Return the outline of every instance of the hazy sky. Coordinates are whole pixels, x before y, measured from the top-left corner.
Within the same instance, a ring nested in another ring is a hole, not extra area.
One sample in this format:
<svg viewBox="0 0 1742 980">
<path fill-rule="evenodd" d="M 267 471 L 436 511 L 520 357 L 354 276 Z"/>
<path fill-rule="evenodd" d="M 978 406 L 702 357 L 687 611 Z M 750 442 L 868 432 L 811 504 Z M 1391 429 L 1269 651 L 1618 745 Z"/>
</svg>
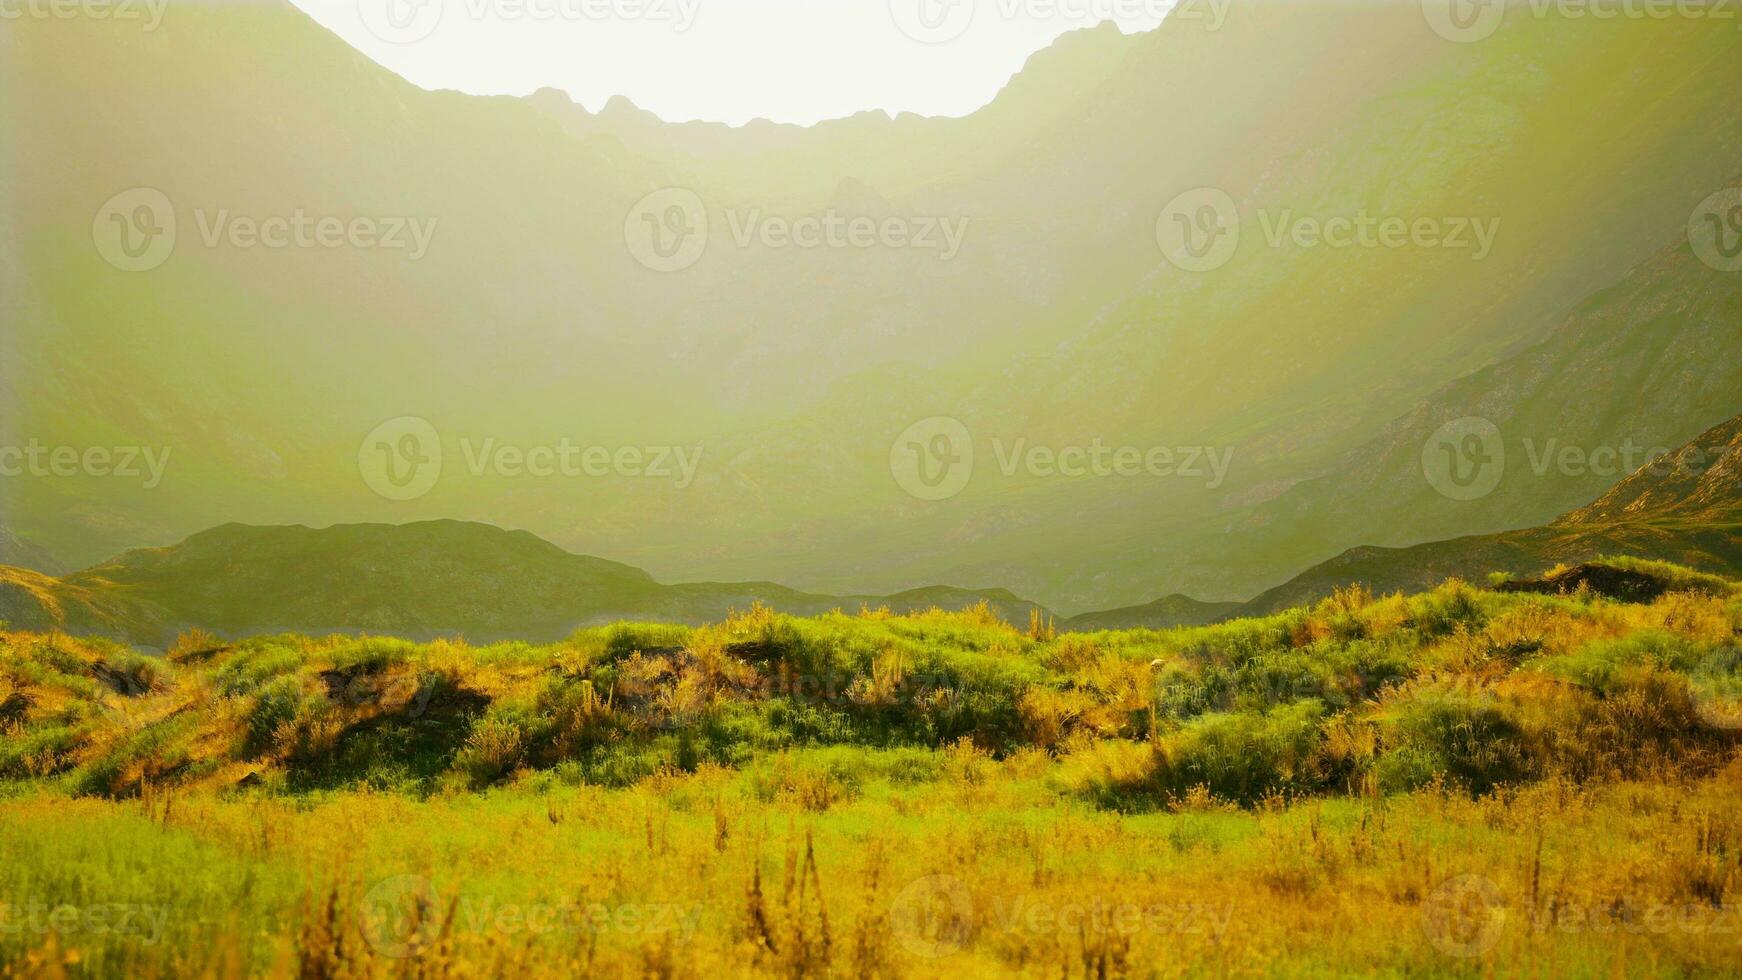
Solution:
<svg viewBox="0 0 1742 980">
<path fill-rule="evenodd" d="M 760 116 L 780 121 L 808 123 L 870 109 L 938 115 L 962 115 L 985 104 L 1031 54 L 1065 32 L 1111 19 L 1127 32 L 1153 28 L 1176 0 L 293 0 L 299 7 L 378 62 L 425 88 L 450 88 L 478 94 L 525 94 L 544 86 L 561 88 L 593 110 L 617 93 L 669 120 L 706 119 L 738 124 Z"/>
</svg>

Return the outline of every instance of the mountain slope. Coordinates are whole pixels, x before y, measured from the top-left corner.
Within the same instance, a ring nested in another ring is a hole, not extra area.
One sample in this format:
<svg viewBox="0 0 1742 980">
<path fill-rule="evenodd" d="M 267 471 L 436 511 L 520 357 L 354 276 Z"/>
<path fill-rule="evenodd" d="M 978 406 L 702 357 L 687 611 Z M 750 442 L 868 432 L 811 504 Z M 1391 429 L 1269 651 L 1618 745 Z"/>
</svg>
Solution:
<svg viewBox="0 0 1742 980">
<path fill-rule="evenodd" d="M 39 631 L 58 630 L 78 634 L 140 639 L 144 642 L 154 642 L 164 635 L 165 625 L 173 619 L 169 612 L 149 602 L 99 587 L 95 589 L 61 581 L 49 576 L 22 568 L 0 565 L 0 620 L 7 628 Z"/>
<path fill-rule="evenodd" d="M 1603 493 L 1643 462 L 1645 453 L 1667 453 L 1742 410 L 1742 276 L 1710 269 L 1683 241 L 1664 250 L 1582 304 L 1542 343 L 1441 388 L 1372 441 L 1342 459 L 1330 475 L 1298 486 L 1243 518 L 1230 546 L 1237 555 L 1252 549 L 1305 562 L 1354 540 L 1392 548 L 1455 536 L 1539 526 Z M 1490 424 L 1501 447 L 1493 489 L 1470 500 L 1446 496 L 1426 477 L 1423 459 L 1441 426 L 1468 417 Z"/>
<path fill-rule="evenodd" d="M 1565 516 L 1558 524 L 1593 526 L 1644 521 L 1701 523 L 1718 525 L 1735 522 L 1742 511 L 1742 415 L 1715 427 L 1681 448 L 1646 465 L 1590 505 Z"/>
<path fill-rule="evenodd" d="M 1241 609 L 1242 614 L 1261 614 L 1311 602 L 1346 584 L 1359 583 L 1379 592 L 1425 588 L 1452 577 L 1478 581 L 1492 572 L 1527 574 L 1555 564 L 1574 564 L 1610 554 L 1667 560 L 1705 571 L 1732 573 L 1742 568 L 1742 415 L 1711 429 L 1692 442 L 1639 469 L 1589 506 L 1572 512 L 1543 527 L 1435 542 L 1397 549 L 1369 546 L 1352 549 L 1257 597 Z"/>
<path fill-rule="evenodd" d="M 771 502 L 827 494 L 841 474 L 819 476 L 811 430 L 836 432 L 835 450 L 865 428 L 896 432 L 915 416 L 934 412 L 962 418 L 986 454 L 991 436 L 1056 446 L 1101 437 L 1144 445 L 1212 445 L 1237 451 L 1234 476 L 1215 492 L 1183 480 L 1043 481 L 979 471 L 963 495 L 944 504 L 915 506 L 890 492 L 883 523 L 862 525 L 839 516 L 820 530 L 844 546 L 815 548 L 813 535 L 773 558 L 784 577 L 830 589 L 865 581 L 893 587 L 906 567 L 942 565 L 949 581 L 1001 582 L 1070 610 L 1150 597 L 1131 593 L 1147 583 L 1200 595 L 1242 596 L 1361 538 L 1339 522 L 1330 541 L 1297 542 L 1286 519 L 1232 548 L 1224 532 L 1241 527 L 1247 507 L 1336 466 L 1338 454 L 1370 438 L 1436 388 L 1544 335 L 1565 312 L 1683 234 L 1689 208 L 1732 175 L 1739 134 L 1726 120 L 1714 131 L 1697 77 L 1742 67 L 1734 31 L 1603 31 L 1526 18 L 1499 48 L 1476 44 L 1449 54 L 1419 24 L 1419 11 L 1343 5 L 1254 5 L 1237 10 L 1235 27 L 1210 39 L 1166 27 L 1125 58 L 1118 81 L 1123 92 L 1196 92 L 1173 72 L 1225 79 L 1235 63 L 1261 63 L 1264 106 L 1301 110 L 1299 119 L 1263 114 L 1242 80 L 1214 86 L 1217 98 L 1139 103 L 1115 96 L 1049 134 L 1086 158 L 1059 165 L 1094 174 L 1107 131 L 1116 125 L 1151 164 L 1149 180 L 1176 190 L 1209 183 L 1228 189 L 1242 211 L 1245 239 L 1233 262 L 1201 277 L 1156 264 L 1057 343 L 1040 348 L 970 395 L 953 395 L 950 378 L 935 379 L 932 395 L 893 425 L 862 409 L 876 394 L 827 404 L 746 453 L 744 511 L 773 510 Z M 1490 215 L 1505 228 L 1494 254 L 1479 262 L 1433 250 L 1271 248 L 1262 238 L 1263 217 L 1352 214 L 1369 212 Z M 1152 220 L 1167 195 L 1133 189 L 1124 176 L 1091 182 L 1127 195 L 1123 203 L 1045 184 L 1076 212 Z M 1725 146 L 1698 164 L 1667 147 L 1691 138 Z M 1544 166 L 1578 176 L 1550 190 L 1519 178 Z M 1274 30 L 1298 45 L 1285 60 L 1262 56 Z M 1296 83 L 1337 96 L 1300 105 L 1283 96 Z M 1204 119 L 1224 110 L 1242 123 L 1232 136 Z M 1714 419 L 1675 419 L 1684 439 Z M 1684 51 L 1687 62 L 1657 62 L 1661 44 Z M 1614 112 L 1627 116 L 1625 139 L 1613 139 Z M 1587 216 L 1598 211 L 1617 221 L 1598 228 Z M 884 446 L 860 458 L 868 471 Z"/>
<path fill-rule="evenodd" d="M 60 562 L 44 549 L 32 542 L 18 537 L 7 527 L 0 525 L 0 565 L 19 567 L 50 575 L 59 574 L 63 569 Z"/>
<path fill-rule="evenodd" d="M 1078 632 L 1139 629 L 1168 629 L 1176 627 L 1206 625 L 1226 618 L 1241 609 L 1242 603 L 1202 602 L 1177 593 L 1140 606 L 1082 614 L 1071 617 L 1059 624 L 1060 630 Z"/>
</svg>

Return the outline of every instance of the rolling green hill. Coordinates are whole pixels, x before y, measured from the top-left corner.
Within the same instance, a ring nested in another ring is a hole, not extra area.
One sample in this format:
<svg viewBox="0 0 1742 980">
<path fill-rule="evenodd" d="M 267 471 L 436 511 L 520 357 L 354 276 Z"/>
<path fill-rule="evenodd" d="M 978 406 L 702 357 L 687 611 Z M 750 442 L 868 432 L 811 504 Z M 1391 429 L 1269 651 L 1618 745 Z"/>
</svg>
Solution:
<svg viewBox="0 0 1742 980">
<path fill-rule="evenodd" d="M 1105 630 L 1148 629 L 1171 629 L 1176 627 L 1205 625 L 1226 619 L 1242 608 L 1240 603 L 1202 602 L 1177 593 L 1140 606 L 1081 614 L 1069 618 L 1058 625 L 1061 630 L 1077 632 L 1093 632 Z"/>
</svg>

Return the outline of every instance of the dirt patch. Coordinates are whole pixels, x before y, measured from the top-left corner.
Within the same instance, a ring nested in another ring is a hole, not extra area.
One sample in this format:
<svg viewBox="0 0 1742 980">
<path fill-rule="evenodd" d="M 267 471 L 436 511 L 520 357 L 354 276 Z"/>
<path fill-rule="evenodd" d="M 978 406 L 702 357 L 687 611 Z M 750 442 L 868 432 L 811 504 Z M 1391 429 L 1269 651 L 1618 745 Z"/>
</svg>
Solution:
<svg viewBox="0 0 1742 980">
<path fill-rule="evenodd" d="M 1670 588 L 1663 579 L 1645 573 L 1596 564 L 1585 564 L 1539 580 L 1508 581 L 1497 587 L 1498 592 L 1556 595 L 1575 593 L 1583 588 L 1594 594 L 1629 603 L 1649 603 L 1664 595 Z"/>
<path fill-rule="evenodd" d="M 151 684 L 148 678 L 142 674 L 120 670 L 103 661 L 95 661 L 90 668 L 91 673 L 96 680 L 114 693 L 126 697 L 139 697 L 151 692 Z"/>
<path fill-rule="evenodd" d="M 0 724 L 22 721 L 34 704 L 33 699 L 21 692 L 12 692 L 0 701 Z"/>
</svg>

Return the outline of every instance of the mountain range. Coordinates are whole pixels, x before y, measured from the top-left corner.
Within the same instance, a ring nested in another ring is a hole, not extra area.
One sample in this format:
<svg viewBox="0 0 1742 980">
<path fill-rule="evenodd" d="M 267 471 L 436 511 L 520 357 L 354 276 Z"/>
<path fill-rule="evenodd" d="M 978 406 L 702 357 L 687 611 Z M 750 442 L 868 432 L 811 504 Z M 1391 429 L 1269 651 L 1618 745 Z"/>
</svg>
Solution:
<svg viewBox="0 0 1742 980">
<path fill-rule="evenodd" d="M 1732 573 L 1742 568 L 1742 415 L 1645 464 L 1594 502 L 1543 527 L 1393 549 L 1367 546 L 1350 550 L 1245 603 L 1211 603 L 1175 594 L 1141 606 L 1084 614 L 1058 621 L 1050 611 L 1004 590 L 920 589 L 887 596 L 810 594 L 764 582 L 661 585 L 642 569 L 567 552 L 529 533 L 454 521 L 324 528 L 222 525 L 167 548 L 134 550 L 87 570 L 58 579 L 23 569 L 0 567 L 0 619 L 14 628 L 94 633 L 161 648 L 180 631 L 197 627 L 235 636 L 280 632 L 371 632 L 418 638 L 457 634 L 479 640 L 555 640 L 582 626 L 629 619 L 702 624 L 759 602 L 796 615 L 883 608 L 899 613 L 985 604 L 1009 623 L 1038 622 L 1065 631 L 1176 627 L 1269 613 L 1315 601 L 1355 583 L 1376 592 L 1421 591 L 1453 577 L 1479 581 L 1491 573 L 1524 574 L 1607 556 L 1667 559 L 1698 569 Z"/>
<path fill-rule="evenodd" d="M 1039 607 L 998 589 L 981 592 L 939 587 L 886 596 L 821 596 L 763 583 L 703 583 L 662 586 L 644 571 L 619 563 L 567 552 L 529 533 L 458 521 L 435 521 L 401 525 L 346 525 L 323 528 L 226 525 L 201 532 L 172 547 L 132 550 L 98 566 L 58 579 L 24 569 L 0 567 L 0 619 L 13 628 L 103 635 L 162 648 L 184 629 L 201 628 L 233 637 L 281 632 L 386 634 L 420 639 L 459 635 L 475 640 L 556 640 L 580 627 L 616 621 L 717 622 L 760 601 L 797 614 L 882 607 L 900 613 L 939 608 L 959 609 L 983 603 L 1010 622 L 1026 622 Z"/>
<path fill-rule="evenodd" d="M 528 529 L 563 550 L 614 555 L 658 581 L 776 579 L 809 596 L 889 596 L 931 583 L 1013 590 L 1068 615 L 1179 594 L 1238 603 L 1356 545 L 1393 547 L 1536 527 L 1593 499 L 1626 473 L 1535 474 L 1515 465 L 1482 500 L 1445 499 L 1420 476 L 1421 448 L 1447 420 L 1487 418 L 1522 463 L 1531 444 L 1678 446 L 1742 410 L 1736 325 L 1742 278 L 1702 265 L 1685 242 L 1690 212 L 1739 176 L 1742 36 L 1721 20 L 1536 17 L 1521 5 L 1489 41 L 1456 45 L 1434 34 L 1415 4 L 1236 2 L 1218 30 L 1175 16 L 1150 33 L 1080 30 L 1037 54 L 988 107 L 961 119 L 865 114 L 816 126 L 668 124 L 620 99 L 593 113 L 551 90 L 495 98 L 421 90 L 373 63 L 287 3 L 173 0 L 155 32 L 118 20 L 17 20 L 0 37 L 0 205 L 0 443 L 173 449 L 162 484 L 94 477 L 0 480 L 0 515 L 22 543 L 5 557 L 57 572 L 227 522 L 250 525 L 416 524 L 445 517 Z M 735 241 L 733 223 L 828 214 L 965 222 L 961 249 L 795 249 Z M 1009 445 L 1065 448 L 1093 443 L 1231 452 L 1227 479 L 1049 477 L 999 464 Z M 595 447 L 689 447 L 701 456 L 693 483 L 629 476 L 542 479 L 474 462 L 485 445 L 525 451 L 567 439 Z M 1317 248 L 1266 234 L 1274 223 L 1364 214 L 1493 225 L 1492 250 Z M 244 247 L 213 227 L 299 213 L 430 225 L 429 249 Z M 977 449 L 972 476 L 954 498 L 918 500 L 891 478 L 891 443 L 918 419 L 959 419 Z M 162 192 L 178 220 L 174 253 L 149 273 L 115 269 L 92 248 L 93 215 L 134 187 Z M 1224 192 L 1238 212 L 1242 244 L 1224 267 L 1196 274 L 1171 264 L 1155 239 L 1168 202 L 1204 186 Z M 713 232 L 692 268 L 661 273 L 636 262 L 624 225 L 647 195 L 676 185 L 703 201 Z M 443 471 L 425 495 L 390 500 L 359 475 L 366 435 L 398 417 L 424 418 L 439 436 Z M 600 610 L 639 615 L 633 582 L 612 579 Z M 727 601 L 698 588 L 658 599 L 685 614 Z M 138 587 L 166 627 L 185 596 Z M 91 570 L 58 581 L 107 595 Z M 427 611 L 410 606 L 386 620 L 415 629 Z"/>
</svg>

